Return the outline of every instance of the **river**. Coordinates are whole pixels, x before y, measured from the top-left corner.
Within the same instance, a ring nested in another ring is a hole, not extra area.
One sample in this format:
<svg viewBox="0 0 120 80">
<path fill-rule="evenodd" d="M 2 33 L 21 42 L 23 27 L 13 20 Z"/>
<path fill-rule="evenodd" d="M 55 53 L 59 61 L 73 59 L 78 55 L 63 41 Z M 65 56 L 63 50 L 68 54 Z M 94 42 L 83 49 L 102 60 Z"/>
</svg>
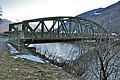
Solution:
<svg viewBox="0 0 120 80">
<path fill-rule="evenodd" d="M 53 56 L 58 57 L 60 57 L 64 59 L 71 60 L 72 58 L 72 60 L 76 58 L 77 56 L 82 54 L 86 52 L 90 49 L 92 48 L 86 44 L 79 44 L 79 45 L 75 43 L 74 44 L 72 43 L 68 43 L 62 42 L 60 43 L 50 43 L 36 44 L 32 44 L 28 46 L 31 47 L 36 47 L 36 51 L 42 53 L 40 54 L 44 54 L 48 56 L 48 57 L 52 56 L 53 58 Z"/>
</svg>

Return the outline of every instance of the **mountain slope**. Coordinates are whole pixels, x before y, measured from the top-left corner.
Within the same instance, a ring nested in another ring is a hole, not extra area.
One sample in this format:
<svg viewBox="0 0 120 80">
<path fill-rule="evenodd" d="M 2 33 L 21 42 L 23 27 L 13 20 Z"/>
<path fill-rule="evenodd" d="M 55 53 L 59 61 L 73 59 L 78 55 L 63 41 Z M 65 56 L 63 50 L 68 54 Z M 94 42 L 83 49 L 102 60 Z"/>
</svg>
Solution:
<svg viewBox="0 0 120 80">
<path fill-rule="evenodd" d="M 101 8 L 92 10 L 79 15 L 76 17 L 81 17 L 90 19 L 96 22 L 102 26 L 107 30 L 111 32 L 120 33 L 120 1 L 112 5 L 105 8 Z"/>
</svg>

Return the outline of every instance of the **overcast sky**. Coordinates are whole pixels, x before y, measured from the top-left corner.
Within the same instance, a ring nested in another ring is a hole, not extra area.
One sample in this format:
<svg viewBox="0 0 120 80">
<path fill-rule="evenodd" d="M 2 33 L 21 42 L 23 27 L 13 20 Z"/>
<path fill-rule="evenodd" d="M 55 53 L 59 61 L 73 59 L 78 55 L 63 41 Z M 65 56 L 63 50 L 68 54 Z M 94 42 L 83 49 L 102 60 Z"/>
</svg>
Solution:
<svg viewBox="0 0 120 80">
<path fill-rule="evenodd" d="M 119 1 L 120 0 L 0 0 L 0 4 L 3 10 L 3 16 L 1 17 L 8 19 L 12 21 L 20 21 L 28 19 L 40 18 L 44 17 L 61 16 L 75 16 L 84 12 L 94 9 L 99 8 L 103 8 L 108 6 Z"/>
</svg>

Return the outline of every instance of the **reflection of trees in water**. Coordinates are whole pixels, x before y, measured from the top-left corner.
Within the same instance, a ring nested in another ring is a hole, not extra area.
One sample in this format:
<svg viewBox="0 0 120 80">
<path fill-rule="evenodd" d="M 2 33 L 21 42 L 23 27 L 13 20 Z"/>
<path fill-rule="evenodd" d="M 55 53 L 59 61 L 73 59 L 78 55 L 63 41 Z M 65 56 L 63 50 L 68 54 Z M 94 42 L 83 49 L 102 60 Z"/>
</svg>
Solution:
<svg viewBox="0 0 120 80">
<path fill-rule="evenodd" d="M 88 52 L 87 51 L 89 48 L 89 46 L 84 44 L 80 44 L 79 47 L 77 43 L 72 44 L 68 43 L 53 43 L 51 44 L 37 45 L 35 46 L 34 44 L 34 47 L 37 47 L 37 52 L 39 52 L 47 56 L 51 57 L 52 56 L 56 58 L 56 57 L 60 57 L 66 60 L 72 60 L 76 58 L 76 57 L 82 53 Z"/>
</svg>

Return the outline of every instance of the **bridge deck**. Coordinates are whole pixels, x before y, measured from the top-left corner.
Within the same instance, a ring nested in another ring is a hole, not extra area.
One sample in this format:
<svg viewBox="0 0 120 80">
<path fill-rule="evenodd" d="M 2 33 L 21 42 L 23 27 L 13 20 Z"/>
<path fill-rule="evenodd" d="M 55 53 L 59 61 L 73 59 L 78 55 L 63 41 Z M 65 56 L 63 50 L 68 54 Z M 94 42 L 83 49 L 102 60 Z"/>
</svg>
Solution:
<svg viewBox="0 0 120 80">
<path fill-rule="evenodd" d="M 35 38 L 36 39 L 30 38 L 25 38 L 20 40 L 25 44 L 27 43 L 28 44 L 44 43 L 48 43 L 59 42 L 66 42 L 75 41 L 88 40 L 96 40 L 94 41 L 99 40 L 104 41 L 110 39 L 106 37 L 98 37 L 100 38 L 96 37 L 91 37 L 93 38 L 89 37 L 80 37 L 78 38 L 75 37 L 71 38 L 37 38 L 39 39 Z"/>
</svg>

